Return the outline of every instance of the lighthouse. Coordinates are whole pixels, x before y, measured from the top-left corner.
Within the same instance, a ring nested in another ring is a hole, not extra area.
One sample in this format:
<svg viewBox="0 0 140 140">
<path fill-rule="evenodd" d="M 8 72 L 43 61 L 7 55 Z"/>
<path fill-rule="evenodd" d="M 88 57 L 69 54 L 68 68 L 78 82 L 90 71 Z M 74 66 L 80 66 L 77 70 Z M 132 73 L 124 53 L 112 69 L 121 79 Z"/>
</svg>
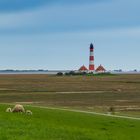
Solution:
<svg viewBox="0 0 140 140">
<path fill-rule="evenodd" d="M 95 71 L 94 60 L 94 47 L 92 43 L 90 45 L 90 51 L 89 64 L 89 72 L 94 72 Z"/>
</svg>

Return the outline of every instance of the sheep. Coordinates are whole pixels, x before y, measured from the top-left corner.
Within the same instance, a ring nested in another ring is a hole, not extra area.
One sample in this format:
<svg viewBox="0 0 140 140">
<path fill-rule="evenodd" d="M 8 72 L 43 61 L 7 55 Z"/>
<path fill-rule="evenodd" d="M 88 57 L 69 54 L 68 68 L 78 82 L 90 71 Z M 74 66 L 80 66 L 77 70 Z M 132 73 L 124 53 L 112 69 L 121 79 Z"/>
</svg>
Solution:
<svg viewBox="0 0 140 140">
<path fill-rule="evenodd" d="M 32 115 L 33 114 L 32 111 L 28 110 L 26 110 L 26 114 L 28 115 Z"/>
<path fill-rule="evenodd" d="M 12 110 L 12 112 L 18 112 L 25 113 L 25 110 L 23 106 L 19 104 L 15 105 L 15 106 Z"/>
<path fill-rule="evenodd" d="M 27 110 L 25 111 L 24 107 L 22 105 L 18 104 L 16 105 L 15 105 L 13 109 L 9 108 L 6 109 L 6 112 L 11 112 L 16 113 L 14 112 L 19 113 L 17 112 L 22 113 L 26 113 L 28 115 L 32 115 L 33 114 L 31 110 Z"/>
<path fill-rule="evenodd" d="M 6 111 L 7 113 L 12 112 L 12 109 L 11 108 L 7 108 Z"/>
</svg>

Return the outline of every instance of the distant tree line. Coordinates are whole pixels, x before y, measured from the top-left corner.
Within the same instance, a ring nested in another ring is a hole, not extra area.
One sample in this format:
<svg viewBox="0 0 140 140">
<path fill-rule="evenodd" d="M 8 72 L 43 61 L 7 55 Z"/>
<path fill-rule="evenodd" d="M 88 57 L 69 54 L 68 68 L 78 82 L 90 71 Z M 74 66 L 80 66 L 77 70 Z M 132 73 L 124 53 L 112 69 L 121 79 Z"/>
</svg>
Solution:
<svg viewBox="0 0 140 140">
<path fill-rule="evenodd" d="M 69 71 L 71 72 L 61 73 L 63 72 L 59 72 L 58 71 L 57 76 L 64 76 L 62 75 L 70 76 L 83 75 L 87 75 L 87 73 L 85 72 L 81 72 Z"/>
<path fill-rule="evenodd" d="M 115 75 L 108 72 L 104 73 L 95 73 L 91 72 L 89 73 L 85 72 L 81 72 L 69 71 L 71 72 L 62 73 L 64 72 L 59 72 L 55 75 L 60 76 L 76 76 L 80 75 L 78 76 L 82 75 L 80 76 L 84 75 L 89 76 L 94 76 L 92 75 L 97 76 L 102 76 Z"/>
</svg>

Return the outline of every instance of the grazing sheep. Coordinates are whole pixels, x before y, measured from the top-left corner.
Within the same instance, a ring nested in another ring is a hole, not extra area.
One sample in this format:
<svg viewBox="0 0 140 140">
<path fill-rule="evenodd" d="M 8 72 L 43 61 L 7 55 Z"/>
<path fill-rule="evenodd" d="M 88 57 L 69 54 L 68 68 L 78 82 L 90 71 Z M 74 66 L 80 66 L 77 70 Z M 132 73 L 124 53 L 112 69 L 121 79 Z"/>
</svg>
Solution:
<svg viewBox="0 0 140 140">
<path fill-rule="evenodd" d="M 12 109 L 11 108 L 7 108 L 6 111 L 7 113 L 12 112 Z"/>
<path fill-rule="evenodd" d="M 28 110 L 26 110 L 26 114 L 28 115 L 32 115 L 33 114 L 32 111 Z"/>
<path fill-rule="evenodd" d="M 15 106 L 12 110 L 12 112 L 18 112 L 25 113 L 25 110 L 23 106 L 19 104 L 15 105 Z"/>
</svg>

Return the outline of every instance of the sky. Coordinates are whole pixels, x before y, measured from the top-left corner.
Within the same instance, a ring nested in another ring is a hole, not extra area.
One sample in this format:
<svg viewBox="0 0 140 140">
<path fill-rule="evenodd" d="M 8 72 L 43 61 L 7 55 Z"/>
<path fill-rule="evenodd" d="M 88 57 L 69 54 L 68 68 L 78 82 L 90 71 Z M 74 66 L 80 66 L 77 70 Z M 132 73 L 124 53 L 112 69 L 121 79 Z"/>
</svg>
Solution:
<svg viewBox="0 0 140 140">
<path fill-rule="evenodd" d="M 37 69 L 60 70 L 76 70 L 82 65 L 89 66 L 89 47 L 90 43 L 93 43 L 95 48 L 95 65 L 96 67 L 101 64 L 108 70 L 120 69 L 127 70 L 132 70 L 136 69 L 140 71 L 140 20 L 139 16 L 140 10 L 139 6 L 140 4 L 140 0 L 0 0 L 0 69 Z"/>
</svg>

